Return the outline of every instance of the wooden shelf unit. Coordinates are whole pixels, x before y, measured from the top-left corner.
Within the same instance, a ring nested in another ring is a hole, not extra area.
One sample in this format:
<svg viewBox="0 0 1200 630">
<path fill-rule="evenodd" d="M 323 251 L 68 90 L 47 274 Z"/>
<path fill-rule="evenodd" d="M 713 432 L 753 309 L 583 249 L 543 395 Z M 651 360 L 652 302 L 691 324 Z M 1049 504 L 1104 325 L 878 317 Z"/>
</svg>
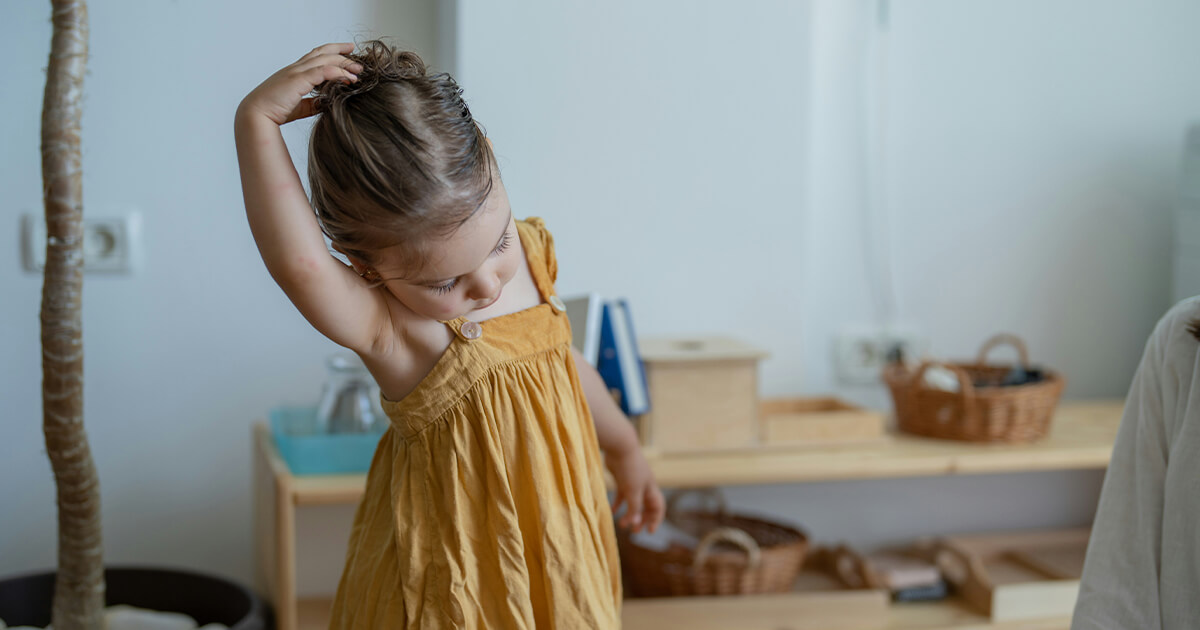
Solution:
<svg viewBox="0 0 1200 630">
<path fill-rule="evenodd" d="M 622 604 L 622 630 L 670 630 L 678 627 L 693 630 L 840 630 L 1069 630 L 1069 618 L 1053 618 L 1004 623 L 995 623 L 955 600 L 931 603 L 908 603 L 892 606 L 885 620 L 872 617 L 847 618 L 839 606 L 834 616 L 823 610 L 818 601 L 799 605 L 788 601 L 787 596 L 749 596 L 737 598 L 682 598 L 651 600 L 628 600 Z M 327 598 L 306 598 L 298 601 L 299 621 L 298 630 L 326 630 L 332 602 Z"/>
<path fill-rule="evenodd" d="M 822 447 L 818 449 L 756 449 L 706 454 L 646 454 L 661 486 L 666 488 L 993 473 L 1096 468 L 1106 468 L 1122 413 L 1122 401 L 1063 402 L 1057 413 L 1049 437 L 1033 445 L 986 445 L 932 440 L 897 434 L 870 443 Z M 257 583 L 275 605 L 279 630 L 324 627 L 306 622 L 311 615 L 328 615 L 320 600 L 307 600 L 298 604 L 295 592 L 295 525 L 296 507 L 356 503 L 364 492 L 366 474 L 321 476 L 293 476 L 280 456 L 264 422 L 254 425 Z M 996 625 L 952 603 L 893 606 L 895 618 L 887 628 L 1004 628 L 1017 626 Z M 679 601 L 631 601 L 626 604 L 626 629 L 665 627 L 655 620 L 687 603 Z M 736 617 L 740 628 L 751 628 L 756 607 L 736 600 L 717 604 L 733 606 L 738 612 L 729 617 L 711 611 L 688 625 L 694 630 L 723 627 L 705 621 Z M 1022 628 L 1067 628 L 1069 620 L 1048 620 L 1045 625 L 1021 625 Z M 693 602 L 699 611 L 705 606 L 698 600 Z M 764 616 L 763 627 L 772 627 Z M 788 607 L 786 602 L 771 605 Z"/>
</svg>

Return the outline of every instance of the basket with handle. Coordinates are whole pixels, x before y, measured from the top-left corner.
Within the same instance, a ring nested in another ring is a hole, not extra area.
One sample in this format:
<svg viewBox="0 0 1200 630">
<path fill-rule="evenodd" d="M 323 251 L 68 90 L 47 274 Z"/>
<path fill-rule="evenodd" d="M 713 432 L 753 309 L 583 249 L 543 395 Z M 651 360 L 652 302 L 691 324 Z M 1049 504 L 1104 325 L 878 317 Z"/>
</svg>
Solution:
<svg viewBox="0 0 1200 630">
<path fill-rule="evenodd" d="M 680 497 L 697 491 L 675 492 L 668 503 L 666 520 L 677 528 L 695 537 L 698 541 L 694 546 L 675 543 L 663 550 L 640 545 L 628 531 L 620 531 L 619 540 L 629 595 L 643 597 L 748 594 L 791 591 L 809 545 L 805 534 L 797 528 L 759 518 L 731 513 L 726 510 L 722 496 L 714 490 L 699 491 L 716 502 L 716 509 L 682 511 L 677 508 Z"/>
<path fill-rule="evenodd" d="M 988 354 L 996 347 L 1007 344 L 1017 348 L 1019 365 L 1029 368 L 1028 351 L 1023 341 L 1014 335 L 1002 334 L 991 338 L 982 347 L 975 363 L 922 362 L 915 370 L 898 363 L 886 367 L 882 376 L 891 392 L 895 407 L 898 430 L 930 437 L 968 441 L 1017 443 L 1037 441 L 1046 435 L 1065 382 L 1062 375 L 1045 370 L 1040 381 L 1016 385 L 1001 385 L 1013 366 L 987 363 Z M 930 386 L 925 376 L 934 367 L 944 368 L 954 374 L 957 381 L 957 392 Z"/>
</svg>

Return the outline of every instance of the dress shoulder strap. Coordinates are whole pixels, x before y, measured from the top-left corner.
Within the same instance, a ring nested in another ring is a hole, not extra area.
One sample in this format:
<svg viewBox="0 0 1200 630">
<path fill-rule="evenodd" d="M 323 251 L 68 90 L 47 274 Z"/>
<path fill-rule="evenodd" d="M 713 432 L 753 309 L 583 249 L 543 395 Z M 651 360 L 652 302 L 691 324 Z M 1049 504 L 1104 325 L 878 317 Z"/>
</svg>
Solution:
<svg viewBox="0 0 1200 630">
<path fill-rule="evenodd" d="M 544 219 L 532 217 L 521 221 L 516 222 L 522 245 L 524 247 L 531 272 L 543 299 L 547 300 L 555 294 L 554 284 L 557 276 L 557 262 L 555 252 L 553 235 L 546 229 Z"/>
</svg>

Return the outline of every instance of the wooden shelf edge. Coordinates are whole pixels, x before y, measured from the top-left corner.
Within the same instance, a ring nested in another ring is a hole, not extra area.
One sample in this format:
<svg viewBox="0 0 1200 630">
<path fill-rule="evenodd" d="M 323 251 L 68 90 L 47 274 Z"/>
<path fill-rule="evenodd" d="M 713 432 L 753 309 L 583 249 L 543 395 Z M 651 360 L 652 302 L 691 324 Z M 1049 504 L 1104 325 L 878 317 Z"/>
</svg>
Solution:
<svg viewBox="0 0 1200 630">
<path fill-rule="evenodd" d="M 835 627 L 844 629 L 871 630 L 1068 630 L 1071 619 L 1061 618 L 1036 619 L 1010 622 L 994 622 L 968 609 L 959 601 L 952 599 L 941 602 L 891 604 L 885 618 L 877 622 L 867 621 L 856 623 L 840 617 L 800 617 L 788 627 L 798 630 Z M 756 618 L 763 611 L 757 604 L 758 598 L 750 597 L 743 612 L 736 601 L 729 601 L 731 609 L 738 612 L 737 626 L 709 625 L 689 623 L 689 630 L 770 630 L 781 627 L 771 619 Z M 298 619 L 297 630 L 326 630 L 333 602 L 331 597 L 308 597 L 299 599 L 297 603 Z M 626 600 L 623 605 L 623 630 L 665 630 L 661 624 L 639 625 L 639 617 L 655 606 L 678 607 L 683 602 L 660 600 Z"/>
<path fill-rule="evenodd" d="M 355 474 L 320 476 L 294 476 L 293 481 L 295 502 L 298 506 L 339 504 L 354 503 L 360 500 L 364 493 L 366 482 L 366 473 Z"/>
<path fill-rule="evenodd" d="M 660 485 L 665 488 L 874 479 L 1106 468 L 1122 413 L 1123 401 L 1072 401 L 1061 405 L 1056 421 L 1056 431 L 1045 441 L 1029 445 L 985 445 L 940 441 L 900 435 L 889 436 L 886 440 L 857 444 L 845 444 L 823 448 L 779 448 L 704 454 L 648 454 L 648 458 Z M 260 445 L 277 475 L 286 475 L 295 505 L 319 505 L 355 503 L 364 493 L 366 475 L 292 476 L 271 444 L 265 427 L 256 427 Z"/>
</svg>

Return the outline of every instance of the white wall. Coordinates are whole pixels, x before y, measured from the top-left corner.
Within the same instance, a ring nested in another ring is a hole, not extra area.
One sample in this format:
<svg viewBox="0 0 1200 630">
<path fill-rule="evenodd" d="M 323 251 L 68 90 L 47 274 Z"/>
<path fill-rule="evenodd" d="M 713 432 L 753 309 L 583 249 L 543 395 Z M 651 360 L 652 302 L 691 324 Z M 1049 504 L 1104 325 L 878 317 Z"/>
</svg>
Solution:
<svg viewBox="0 0 1200 630">
<path fill-rule="evenodd" d="M 835 391 L 862 401 L 886 403 L 878 390 L 837 388 L 831 373 L 829 339 L 844 326 L 876 321 L 864 253 L 861 203 L 863 66 L 859 44 L 871 17 L 865 6 L 843 0 L 661 3 L 524 2 L 519 5 L 460 0 L 449 17 L 458 44 L 441 57 L 455 64 L 473 111 L 493 135 L 517 214 L 545 216 L 559 243 L 561 292 L 589 289 L 631 297 L 640 334 L 728 332 L 771 350 L 762 381 L 765 394 Z M 1167 307 L 1169 205 L 1185 121 L 1200 113 L 1200 84 L 1189 80 L 1200 43 L 1187 29 L 1198 22 L 1200 7 L 1191 2 L 894 0 L 891 15 L 885 173 L 897 319 L 927 335 L 939 356 L 968 356 L 986 333 L 1005 328 L 1026 336 L 1039 360 L 1067 371 L 1074 397 L 1122 395 L 1154 319 Z M 413 25 L 365 0 L 312 2 L 94 4 L 84 135 L 85 202 L 91 208 L 130 203 L 144 214 L 146 267 L 133 276 L 88 276 L 85 292 L 86 418 L 101 474 L 108 560 L 181 565 L 250 580 L 249 426 L 274 404 L 315 399 L 329 345 L 309 329 L 266 275 L 244 224 L 230 129 L 235 104 L 263 77 L 320 42 Z M 12 254 L 0 261 L 0 397 L 5 410 L 0 443 L 0 575 L 50 566 L 54 552 L 52 480 L 41 446 L 37 312 L 41 278 L 21 271 L 15 246 L 19 214 L 40 212 L 37 124 L 49 37 L 48 6 L 9 2 L 0 21 L 0 52 L 14 64 L 0 96 L 0 187 Z M 790 516 L 818 537 L 870 542 L 940 530 L 1084 523 L 1091 516 L 1100 474 L 1079 472 L 741 488 L 732 492 L 733 503 Z M 321 510 L 299 532 L 306 550 L 328 536 L 343 541 L 349 510 Z M 337 544 L 302 564 L 304 590 L 327 589 L 340 565 Z M 434 51 L 430 25 L 399 41 Z M 304 127 L 288 132 L 302 157 Z"/>
<path fill-rule="evenodd" d="M 587 291 L 629 296 L 639 334 L 724 332 L 752 340 L 775 353 L 778 367 L 764 374 L 769 391 L 801 388 L 802 281 L 806 175 L 809 49 L 807 4 L 785 1 L 742 3 L 715 2 L 665 3 L 614 2 L 602 3 L 522 2 L 519 8 L 471 0 L 460 3 L 457 69 L 474 114 L 490 131 L 516 214 L 543 216 L 559 241 L 560 293 Z"/>
</svg>

